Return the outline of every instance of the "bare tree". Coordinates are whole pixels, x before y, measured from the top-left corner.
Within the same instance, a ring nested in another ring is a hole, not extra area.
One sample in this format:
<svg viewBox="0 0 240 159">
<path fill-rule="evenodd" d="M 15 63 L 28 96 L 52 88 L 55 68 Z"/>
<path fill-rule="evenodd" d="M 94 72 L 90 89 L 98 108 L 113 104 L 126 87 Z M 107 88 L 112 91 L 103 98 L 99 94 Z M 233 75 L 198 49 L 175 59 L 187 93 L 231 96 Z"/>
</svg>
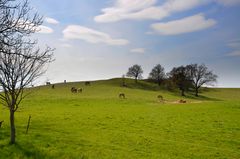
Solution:
<svg viewBox="0 0 240 159">
<path fill-rule="evenodd" d="M 143 71 L 140 65 L 134 64 L 136 65 L 134 65 L 128 69 L 127 76 L 129 77 L 133 77 L 134 78 L 136 83 L 137 83 L 137 80 L 143 77 L 142 76 Z"/>
<path fill-rule="evenodd" d="M 0 0 L 0 43 L 6 45 L 13 45 L 17 44 L 16 37 L 20 38 L 21 37 L 27 36 L 39 30 L 38 26 L 42 24 L 42 17 L 40 17 L 38 13 L 32 13 L 32 10 L 29 4 L 28 0 L 23 1 L 23 2 L 15 0 Z"/>
<path fill-rule="evenodd" d="M 4 53 L 0 51 L 0 89 L 3 93 L 0 94 L 0 103 L 9 108 L 10 114 L 11 140 L 11 143 L 15 143 L 15 131 L 14 114 L 18 109 L 21 102 L 27 94 L 23 91 L 29 86 L 30 86 L 33 81 L 40 76 L 45 72 L 44 66 L 52 60 L 52 49 L 48 48 L 45 51 L 41 52 L 40 49 L 34 49 L 34 45 L 26 45 L 19 43 L 21 44 L 5 48 Z"/>
<path fill-rule="evenodd" d="M 159 64 L 155 66 L 152 70 L 149 75 L 149 79 L 156 81 L 158 84 L 159 86 L 165 77 L 165 75 L 164 68 Z"/>
<path fill-rule="evenodd" d="M 53 49 L 47 47 L 44 52 L 39 50 L 36 46 L 37 42 L 27 38 L 32 34 L 38 31 L 38 26 L 42 24 L 42 18 L 36 13 L 32 13 L 27 0 L 23 2 L 15 0 L 0 0 L 0 91 L 3 93 L 0 93 L 0 102 L 9 109 L 10 113 L 10 122 L 11 138 L 10 143 L 13 144 L 15 143 L 15 136 L 16 134 L 14 118 L 14 114 L 18 109 L 21 102 L 25 97 L 26 95 L 25 91 L 28 86 L 30 86 L 33 81 L 40 76 L 45 72 L 45 65 L 52 61 L 52 55 Z"/>
<path fill-rule="evenodd" d="M 186 68 L 188 71 L 190 76 L 193 83 L 193 84 L 195 91 L 195 96 L 198 96 L 199 90 L 200 89 L 202 85 L 212 85 L 215 81 L 216 83 L 217 76 L 211 71 L 209 71 L 207 67 L 203 64 L 200 65 L 196 64 L 190 64 L 192 65 L 187 65 Z"/>
</svg>

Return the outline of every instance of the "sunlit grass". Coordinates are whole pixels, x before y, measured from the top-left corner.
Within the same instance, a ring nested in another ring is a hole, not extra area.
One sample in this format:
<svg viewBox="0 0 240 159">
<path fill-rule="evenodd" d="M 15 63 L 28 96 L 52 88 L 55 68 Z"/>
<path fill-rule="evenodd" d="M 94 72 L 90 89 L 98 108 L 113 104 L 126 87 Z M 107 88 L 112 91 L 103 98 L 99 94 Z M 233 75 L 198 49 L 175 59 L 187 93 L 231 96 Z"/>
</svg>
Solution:
<svg viewBox="0 0 240 159">
<path fill-rule="evenodd" d="M 33 94 L 25 100 L 16 115 L 17 141 L 17 145 L 9 145 L 9 118 L 7 109 L 1 110 L 0 115 L 0 120 L 5 120 L 3 126 L 0 130 L 0 158 L 92 158 L 182 158 L 228 158 L 233 159 L 240 158 L 240 89 L 210 89 L 202 94 L 202 97 L 196 99 L 191 96 L 183 100 L 187 100 L 187 104 L 176 104 L 170 103 L 182 99 L 176 93 L 163 90 L 143 81 L 136 85 L 130 80 L 126 81 L 131 88 L 126 88 L 120 87 L 121 83 L 120 78 L 115 80 L 92 82 L 90 86 L 84 86 L 84 83 L 72 83 L 55 85 L 55 90 L 49 86 L 34 88 Z M 70 90 L 72 86 L 84 88 L 82 94 L 72 94 Z M 25 134 L 29 114 L 32 118 L 29 133 Z M 164 104 L 158 101 L 157 96 L 160 94 L 169 102 Z M 127 99 L 119 99 L 117 95 L 121 92 L 125 93 Z M 147 87 L 146 91 L 143 87 Z"/>
</svg>

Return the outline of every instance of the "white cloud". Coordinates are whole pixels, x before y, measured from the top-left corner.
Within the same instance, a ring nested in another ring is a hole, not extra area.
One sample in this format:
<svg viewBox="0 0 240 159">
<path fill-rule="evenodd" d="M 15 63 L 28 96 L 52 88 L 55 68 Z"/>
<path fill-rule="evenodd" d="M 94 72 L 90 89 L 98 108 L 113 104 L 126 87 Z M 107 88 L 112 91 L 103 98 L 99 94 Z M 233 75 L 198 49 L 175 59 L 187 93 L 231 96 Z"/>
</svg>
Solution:
<svg viewBox="0 0 240 159">
<path fill-rule="evenodd" d="M 236 50 L 232 52 L 226 55 L 230 56 L 240 56 L 240 50 Z"/>
<path fill-rule="evenodd" d="M 38 27 L 38 33 L 49 34 L 54 32 L 55 31 L 51 28 L 43 25 L 39 26 Z"/>
<path fill-rule="evenodd" d="M 240 49 L 240 39 L 236 39 L 229 41 L 229 43 L 227 45 L 232 48 L 236 49 Z"/>
<path fill-rule="evenodd" d="M 135 13 L 146 8 L 150 7 L 156 3 L 156 0 L 117 0 L 114 5 L 113 7 L 106 8 L 102 9 L 103 14 L 95 17 L 96 18 L 94 18 L 96 22 L 113 22 L 125 19 L 131 19 L 129 16 L 130 14 Z"/>
<path fill-rule="evenodd" d="M 130 19 L 135 20 L 142 20 L 149 19 L 160 20 L 171 15 L 172 14 L 178 12 L 186 11 L 195 8 L 199 6 L 208 4 L 214 2 L 223 5 L 227 6 L 238 4 L 240 0 L 166 0 L 165 2 L 158 6 L 156 4 L 157 0 L 117 0 L 115 4 L 111 7 L 106 8 L 102 9 L 102 14 L 98 15 L 93 19 L 97 22 L 101 22 L 105 23 L 110 22 L 114 22 L 122 20 Z"/>
<path fill-rule="evenodd" d="M 48 17 L 46 17 L 45 20 L 47 23 L 52 24 L 59 24 L 59 20 L 58 22 L 56 19 Z"/>
<path fill-rule="evenodd" d="M 215 0 L 216 2 L 225 6 L 231 6 L 235 5 L 240 4 L 240 0 Z"/>
<path fill-rule="evenodd" d="M 117 0 L 114 5 L 114 6 L 107 8 L 102 9 L 103 14 L 97 16 L 93 19 L 97 22 L 114 22 L 126 19 L 133 19 L 144 18 L 141 16 L 146 16 L 146 15 L 137 15 L 140 11 L 153 6 L 156 2 L 156 0 Z"/>
<path fill-rule="evenodd" d="M 156 23 L 151 25 L 151 28 L 157 33 L 163 35 L 175 35 L 192 32 L 203 30 L 213 26 L 216 24 L 216 21 L 212 19 L 205 19 L 204 15 L 202 14 L 198 14 L 193 16 L 188 17 L 178 20 L 168 22 L 164 23 Z"/>
<path fill-rule="evenodd" d="M 239 49 L 240 51 L 240 40 L 236 40 L 238 39 L 234 40 L 228 43 L 227 45 L 233 49 Z"/>
<path fill-rule="evenodd" d="M 240 56 L 240 39 L 236 39 L 234 40 L 232 40 L 229 44 L 228 42 L 227 46 L 230 47 L 233 51 L 227 54 L 227 56 Z"/>
<path fill-rule="evenodd" d="M 156 2 L 156 0 L 117 0 L 117 1 L 113 7 L 106 8 L 102 10 L 103 14 L 96 16 L 95 19 L 96 22 L 114 22 L 126 19 L 133 19 L 138 20 L 151 19 L 160 20 L 170 15 L 175 12 L 178 12 L 188 10 L 198 6 L 209 2 L 209 0 L 186 0 L 182 1 L 178 0 L 168 0 L 160 6 L 155 6 Z M 120 5 L 118 4 L 123 4 L 122 3 L 126 5 Z"/>
<path fill-rule="evenodd" d="M 78 25 L 69 25 L 63 30 L 63 34 L 65 39 L 78 39 L 86 41 L 90 43 L 104 43 L 110 45 L 126 45 L 130 42 L 128 40 L 124 39 L 115 39 L 113 38 L 109 35 L 105 33 L 95 30 L 85 27 Z"/>
<path fill-rule="evenodd" d="M 135 49 L 131 49 L 130 52 L 142 54 L 145 53 L 145 49 L 143 48 L 133 48 Z"/>
</svg>

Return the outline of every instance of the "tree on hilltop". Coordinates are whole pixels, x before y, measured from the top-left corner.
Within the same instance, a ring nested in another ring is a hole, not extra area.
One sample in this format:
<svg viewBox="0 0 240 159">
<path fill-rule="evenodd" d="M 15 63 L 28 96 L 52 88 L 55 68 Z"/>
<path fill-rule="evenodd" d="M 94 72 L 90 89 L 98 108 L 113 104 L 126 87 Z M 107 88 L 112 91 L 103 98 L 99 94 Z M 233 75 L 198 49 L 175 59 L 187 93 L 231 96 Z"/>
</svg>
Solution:
<svg viewBox="0 0 240 159">
<path fill-rule="evenodd" d="M 165 76 L 164 68 L 159 64 L 155 66 L 151 71 L 149 75 L 149 79 L 156 81 L 158 84 L 159 86 L 163 80 L 164 80 Z"/>
<path fill-rule="evenodd" d="M 170 80 L 178 87 L 181 92 L 181 95 L 184 96 L 185 96 L 185 91 L 186 91 L 190 88 L 192 83 L 191 80 L 191 79 L 186 68 L 187 67 L 181 66 L 179 67 L 174 67 L 168 74 Z"/>
<path fill-rule="evenodd" d="M 199 90 L 203 85 L 211 85 L 216 82 L 217 78 L 217 74 L 216 76 L 212 71 L 209 71 L 207 67 L 203 64 L 200 65 L 196 64 L 189 64 L 191 65 L 187 65 L 186 68 L 189 72 L 190 77 L 193 84 L 193 85 L 195 92 L 195 96 L 198 96 Z"/>
<path fill-rule="evenodd" d="M 133 77 L 134 78 L 136 83 L 137 83 L 137 80 L 142 78 L 142 75 L 143 71 L 140 65 L 134 64 L 136 65 L 134 65 L 128 69 L 128 71 L 126 75 L 129 77 Z"/>
</svg>

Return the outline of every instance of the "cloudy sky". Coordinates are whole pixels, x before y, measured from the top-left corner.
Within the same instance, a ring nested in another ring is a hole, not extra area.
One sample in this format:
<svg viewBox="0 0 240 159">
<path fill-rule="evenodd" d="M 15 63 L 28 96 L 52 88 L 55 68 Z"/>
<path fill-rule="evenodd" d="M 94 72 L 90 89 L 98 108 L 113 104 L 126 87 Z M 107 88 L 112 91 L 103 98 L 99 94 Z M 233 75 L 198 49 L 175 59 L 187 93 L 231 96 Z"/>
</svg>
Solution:
<svg viewBox="0 0 240 159">
<path fill-rule="evenodd" d="M 143 67 L 145 79 L 154 65 L 159 64 L 165 67 L 166 72 L 170 71 L 173 67 L 194 63 L 204 63 L 219 76 L 217 86 L 222 87 L 240 87 L 240 23 L 239 19 L 240 15 L 240 0 L 100 0 L 30 0 L 31 4 L 40 14 L 44 16 L 44 22 L 41 27 L 41 31 L 33 36 L 37 38 L 40 46 L 48 45 L 55 48 L 55 61 L 50 65 L 46 74 L 41 80 L 44 81 L 49 80 L 53 82 L 90 80 L 120 77 L 127 72 L 128 67 L 134 64 L 139 64 Z"/>
</svg>

